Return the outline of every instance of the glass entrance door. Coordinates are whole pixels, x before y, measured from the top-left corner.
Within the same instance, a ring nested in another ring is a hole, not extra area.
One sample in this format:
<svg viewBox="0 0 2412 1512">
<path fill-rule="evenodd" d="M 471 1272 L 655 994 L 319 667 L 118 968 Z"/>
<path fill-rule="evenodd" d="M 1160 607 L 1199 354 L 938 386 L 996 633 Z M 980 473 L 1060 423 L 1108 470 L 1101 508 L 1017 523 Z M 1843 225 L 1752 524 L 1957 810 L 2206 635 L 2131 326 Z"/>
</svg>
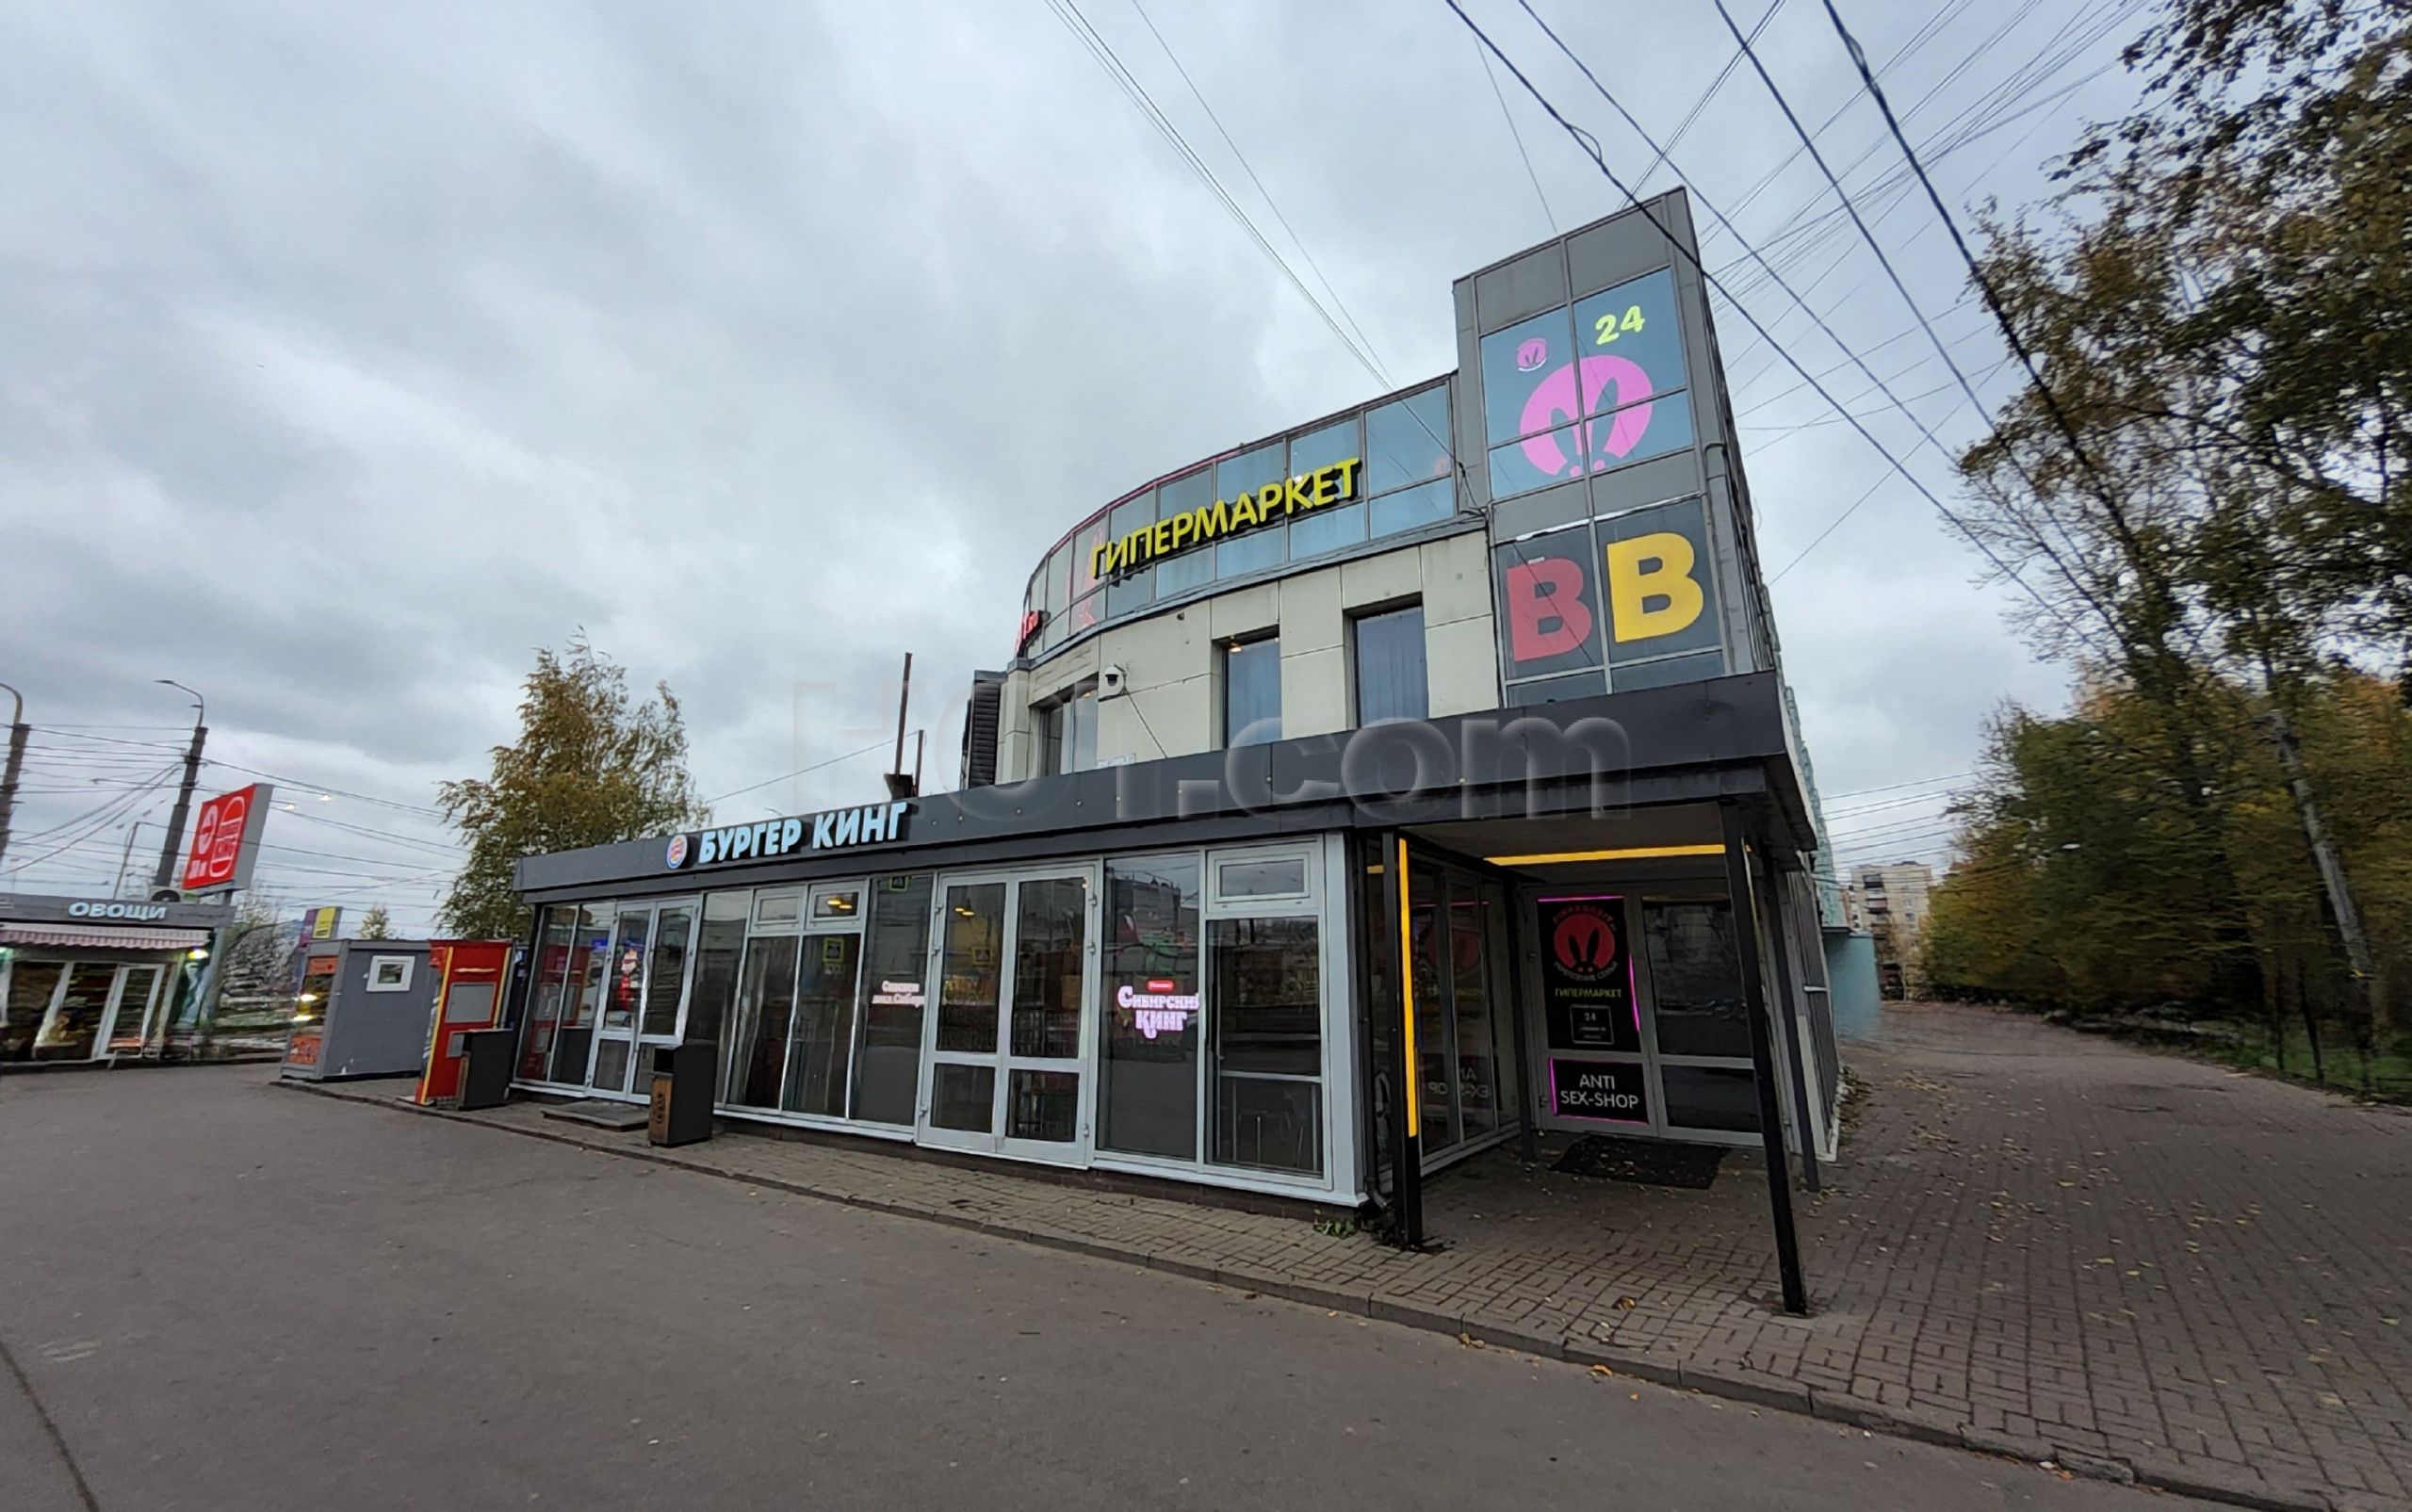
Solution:
<svg viewBox="0 0 2412 1512">
<path fill-rule="evenodd" d="M 1096 978 L 1097 870 L 1092 865 L 1022 875 L 947 877 L 938 890 L 930 1053 L 917 1134 L 921 1143 L 1077 1165 L 1087 1161 L 1090 1121 L 1082 1067 Z"/>
<path fill-rule="evenodd" d="M 596 1093 L 618 1095 L 628 1091 L 644 989 L 644 969 L 651 920 L 650 909 L 626 911 L 619 915 L 606 959 L 600 1018 L 595 1028 L 588 1084 Z"/>
<path fill-rule="evenodd" d="M 139 1054 L 145 1045 L 163 968 L 155 965 L 132 965 L 120 967 L 113 1018 L 104 1041 L 111 1054 Z"/>
</svg>

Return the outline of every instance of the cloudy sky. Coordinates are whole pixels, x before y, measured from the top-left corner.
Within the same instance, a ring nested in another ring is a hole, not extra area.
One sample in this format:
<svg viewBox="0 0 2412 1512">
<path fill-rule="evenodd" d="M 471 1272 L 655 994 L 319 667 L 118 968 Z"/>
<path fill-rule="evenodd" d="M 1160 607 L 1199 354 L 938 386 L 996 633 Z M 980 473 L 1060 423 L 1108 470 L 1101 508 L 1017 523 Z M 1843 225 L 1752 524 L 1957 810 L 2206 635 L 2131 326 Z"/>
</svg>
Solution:
<svg viewBox="0 0 2412 1512">
<path fill-rule="evenodd" d="M 35 736 L 3 888 L 106 890 L 127 847 L 155 855 L 167 797 L 149 786 L 180 750 L 193 687 L 208 699 L 208 791 L 272 773 L 296 817 L 274 823 L 263 878 L 286 904 L 386 902 L 405 928 L 426 923 L 450 853 L 431 806 L 435 782 L 481 771 L 535 650 L 583 630 L 642 686 L 665 679 L 684 701 L 699 784 L 709 797 L 825 764 L 721 804 L 730 821 L 872 793 L 901 655 L 912 650 L 936 773 L 950 784 L 962 685 L 1008 654 L 1024 578 L 1045 545 L 1100 501 L 1186 461 L 1454 366 L 1450 280 L 1625 202 L 1511 76 L 1496 73 L 1443 1 L 1080 0 L 1081 13 L 1313 289 L 1365 330 L 1383 373 L 1361 366 L 1044 1 L 383 4 L 0 1 L 0 679 L 23 690 Z M 1867 498 L 1773 587 L 1787 661 L 1845 861 L 1940 852 L 1939 804 L 2003 700 L 2059 705 L 2066 672 L 2033 661 L 2004 619 L 2015 598 L 1724 303 L 1718 313 L 1771 572 Z M 1534 4 L 1657 139 L 1685 129 L 1662 166 L 1510 0 L 1467 7 L 1630 183 L 1687 184 L 1735 223 L 1948 447 L 1980 424 L 1711 8 Z M 2115 52 L 2144 22 L 2133 3 L 1842 0 L 1954 208 L 2038 200 L 2045 159 L 2134 95 Z M 1982 397 L 2007 391 L 2001 349 L 1814 0 L 1779 0 L 1756 47 Z M 1948 501 L 1949 469 L 1731 236 L 1703 249 L 1738 301 Z M 1191 90 L 1195 84 L 1296 236 L 1285 233 Z M 1747 29 L 1768 0 L 1728 0 Z"/>
</svg>

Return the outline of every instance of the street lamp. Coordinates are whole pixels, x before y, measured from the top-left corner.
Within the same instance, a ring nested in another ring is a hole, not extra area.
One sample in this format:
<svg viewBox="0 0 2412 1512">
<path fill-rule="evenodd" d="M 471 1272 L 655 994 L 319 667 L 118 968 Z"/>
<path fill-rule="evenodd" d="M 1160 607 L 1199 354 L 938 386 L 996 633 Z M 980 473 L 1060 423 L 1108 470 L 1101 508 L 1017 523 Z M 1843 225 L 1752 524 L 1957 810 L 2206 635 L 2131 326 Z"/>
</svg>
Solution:
<svg viewBox="0 0 2412 1512">
<path fill-rule="evenodd" d="M 205 723 L 205 703 L 202 694 L 187 686 L 169 678 L 158 678 L 154 681 L 158 684 L 172 687 L 193 695 L 197 711 L 196 724 Z"/>
</svg>

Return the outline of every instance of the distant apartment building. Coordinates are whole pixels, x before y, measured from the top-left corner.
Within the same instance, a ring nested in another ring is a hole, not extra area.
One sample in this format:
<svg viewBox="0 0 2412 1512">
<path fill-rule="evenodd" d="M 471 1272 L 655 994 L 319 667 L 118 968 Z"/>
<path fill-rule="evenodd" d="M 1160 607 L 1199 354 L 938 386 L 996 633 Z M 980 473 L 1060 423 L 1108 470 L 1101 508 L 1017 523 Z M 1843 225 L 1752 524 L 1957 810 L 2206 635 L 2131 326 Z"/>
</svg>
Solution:
<svg viewBox="0 0 2412 1512">
<path fill-rule="evenodd" d="M 1915 962 L 1930 907 L 1930 895 L 1935 878 L 1931 868 L 1916 861 L 1858 868 L 1850 889 L 1850 908 L 1874 937 L 1881 989 L 1886 998 L 1900 999 L 1919 988 Z"/>
</svg>

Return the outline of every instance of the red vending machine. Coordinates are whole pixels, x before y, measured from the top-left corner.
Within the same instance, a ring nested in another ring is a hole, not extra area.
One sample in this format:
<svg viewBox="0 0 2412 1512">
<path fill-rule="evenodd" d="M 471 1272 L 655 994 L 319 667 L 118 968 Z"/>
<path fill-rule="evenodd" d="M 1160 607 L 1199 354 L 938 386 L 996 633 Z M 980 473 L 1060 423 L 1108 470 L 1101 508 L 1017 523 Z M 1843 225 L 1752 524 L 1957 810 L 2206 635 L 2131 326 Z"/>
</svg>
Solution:
<svg viewBox="0 0 2412 1512">
<path fill-rule="evenodd" d="M 448 1104 L 458 1097 L 464 1063 L 464 1041 L 468 1032 L 499 1026 L 513 945 L 509 941 L 437 940 L 429 942 L 430 967 L 437 982 L 437 995 L 431 1016 L 425 1068 L 414 1100 L 423 1105 Z"/>
</svg>

